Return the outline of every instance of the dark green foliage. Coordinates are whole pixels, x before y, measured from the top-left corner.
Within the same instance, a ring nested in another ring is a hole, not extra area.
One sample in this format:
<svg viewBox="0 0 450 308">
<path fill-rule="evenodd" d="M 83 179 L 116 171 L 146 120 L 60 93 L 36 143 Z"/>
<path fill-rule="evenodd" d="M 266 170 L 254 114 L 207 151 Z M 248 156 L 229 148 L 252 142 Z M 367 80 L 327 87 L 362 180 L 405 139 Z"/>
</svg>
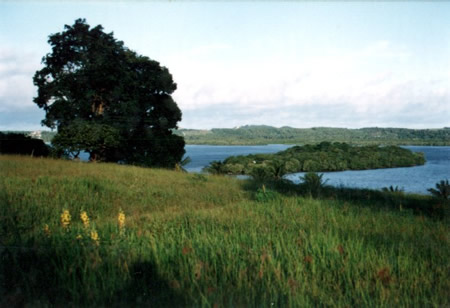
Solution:
<svg viewBox="0 0 450 308">
<path fill-rule="evenodd" d="M 307 193 L 308 194 L 313 197 L 316 198 L 320 195 L 327 180 L 323 181 L 323 174 L 319 174 L 312 172 L 308 172 L 303 176 L 299 178 L 302 180 L 301 186 Z"/>
<path fill-rule="evenodd" d="M 115 39 L 112 33 L 105 33 L 100 25 L 92 28 L 83 19 L 78 19 L 73 26 L 65 25 L 65 31 L 50 35 L 49 42 L 53 50 L 43 58 L 44 68 L 36 72 L 33 80 L 38 89 L 38 94 L 33 101 L 47 113 L 42 123 L 51 128 L 58 128 L 58 133 L 52 142 L 56 147 L 76 154 L 81 150 L 89 152 L 91 160 L 121 162 L 146 166 L 172 167 L 179 163 L 184 153 L 184 139 L 172 133 L 181 119 L 181 111 L 170 95 L 175 91 L 176 86 L 167 68 L 161 67 L 159 63 L 126 48 L 122 42 Z"/>
<path fill-rule="evenodd" d="M 218 175 L 221 174 L 225 174 L 226 172 L 224 168 L 224 163 L 220 161 L 212 161 L 208 166 L 203 169 L 205 171 L 209 173 Z"/>
<path fill-rule="evenodd" d="M 189 129 L 181 129 L 178 133 L 183 135 L 187 143 L 192 144 L 231 144 L 235 145 L 242 144 L 293 144 L 316 143 L 325 141 L 332 142 L 343 142 L 355 144 L 381 144 L 379 143 L 394 145 L 450 145 L 450 129 L 446 128 L 442 129 L 416 129 L 394 128 L 364 128 L 358 129 L 336 128 L 323 127 L 307 128 L 300 128 L 284 127 L 278 128 L 262 125 L 260 126 L 243 126 L 238 128 L 228 129 L 197 130 Z"/>
<path fill-rule="evenodd" d="M 405 167 L 425 164 L 424 154 L 420 153 L 413 153 L 412 151 L 396 146 L 388 146 L 382 147 L 373 145 L 369 146 L 351 146 L 345 143 L 337 143 L 323 142 L 316 145 L 295 146 L 284 151 L 279 152 L 275 154 L 258 154 L 243 156 L 232 156 L 225 159 L 221 166 L 221 170 L 225 173 L 234 174 L 246 174 L 251 175 L 258 179 L 267 178 L 281 179 L 286 173 L 307 172 L 332 171 L 373 169 L 380 168 Z"/>
<path fill-rule="evenodd" d="M 268 164 L 259 165 L 255 167 L 246 169 L 250 170 L 249 176 L 250 174 L 255 180 L 260 181 L 274 180 L 277 181 L 281 180 L 287 172 L 286 163 L 281 160 L 274 160 L 267 163 Z M 242 169 L 241 173 L 244 173 L 244 169 Z M 239 166 L 239 164 L 235 164 L 235 166 Z"/>
<path fill-rule="evenodd" d="M 432 188 L 428 189 L 429 192 L 433 195 L 439 198 L 446 199 L 448 199 L 450 195 L 450 185 L 448 180 L 442 180 L 438 183 L 436 183 L 436 189 Z"/>
<path fill-rule="evenodd" d="M 403 189 L 402 189 L 397 186 L 393 187 L 392 185 L 389 187 L 384 187 L 383 186 L 382 191 L 387 192 L 399 193 L 403 192 Z"/>
<path fill-rule="evenodd" d="M 111 126 L 103 124 L 91 123 L 81 120 L 74 120 L 74 122 L 63 128 L 58 133 L 53 140 L 53 142 L 55 149 L 68 152 L 76 159 L 81 151 L 87 151 L 90 155 L 90 159 L 94 161 L 98 160 L 106 160 L 109 152 L 120 146 L 121 142 L 118 130 Z"/>
<path fill-rule="evenodd" d="M 273 179 L 273 169 L 272 171 L 269 167 L 263 166 L 257 166 L 259 167 L 252 168 L 250 172 L 250 176 L 252 176 L 255 180 L 263 182 L 269 180 Z"/>
<path fill-rule="evenodd" d="M 270 167 L 272 171 L 274 179 L 277 180 L 279 180 L 287 173 L 286 164 L 283 160 L 272 160 L 270 163 Z"/>
<path fill-rule="evenodd" d="M 23 134 L 13 133 L 0 133 L 0 153 L 5 154 L 18 154 L 27 155 L 40 156 L 47 157 L 50 153 L 49 147 L 42 140 L 38 139 L 34 139 Z"/>
</svg>

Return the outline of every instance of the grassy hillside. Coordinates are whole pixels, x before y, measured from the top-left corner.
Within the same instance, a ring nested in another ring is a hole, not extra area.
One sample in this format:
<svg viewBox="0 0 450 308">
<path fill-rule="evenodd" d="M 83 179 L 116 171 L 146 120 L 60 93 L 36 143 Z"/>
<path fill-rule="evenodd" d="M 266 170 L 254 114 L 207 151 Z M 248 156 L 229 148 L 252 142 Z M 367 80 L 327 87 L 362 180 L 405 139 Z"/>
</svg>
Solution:
<svg viewBox="0 0 450 308">
<path fill-rule="evenodd" d="M 322 127 L 308 128 L 301 128 L 283 127 L 279 128 L 262 125 L 252 125 L 231 129 L 218 129 L 204 130 L 182 129 L 177 132 L 184 137 L 187 144 L 216 144 L 220 145 L 265 144 L 300 144 L 317 143 L 325 141 L 332 142 L 343 142 L 355 144 L 379 144 L 402 145 L 450 145 L 450 128 L 436 129 L 416 129 L 394 128 L 367 128 L 355 129 Z"/>
<path fill-rule="evenodd" d="M 73 305 L 194 306 L 362 306 L 449 306 L 449 220 L 438 209 L 444 205 L 430 197 L 356 190 L 328 189 L 319 200 L 304 196 L 293 185 L 268 185 L 263 189 L 260 184 L 229 178 L 107 164 L 92 164 L 12 156 L 0 156 L 0 305 Z"/>
</svg>

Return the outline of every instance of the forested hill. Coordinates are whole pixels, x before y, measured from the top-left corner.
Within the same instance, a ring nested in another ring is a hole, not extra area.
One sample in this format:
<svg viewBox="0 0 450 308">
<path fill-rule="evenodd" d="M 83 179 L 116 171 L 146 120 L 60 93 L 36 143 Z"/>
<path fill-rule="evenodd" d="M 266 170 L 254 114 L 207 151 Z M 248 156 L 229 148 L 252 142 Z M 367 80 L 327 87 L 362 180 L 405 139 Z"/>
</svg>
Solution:
<svg viewBox="0 0 450 308">
<path fill-rule="evenodd" d="M 368 128 L 354 129 L 322 127 L 308 128 L 301 128 L 283 127 L 279 128 L 261 125 L 263 126 L 243 126 L 238 128 L 224 129 L 199 130 L 193 129 L 180 129 L 177 133 L 184 136 L 186 143 L 191 144 L 241 145 L 246 144 L 306 144 L 317 143 L 325 141 L 334 142 L 344 142 L 352 144 L 378 144 L 401 145 L 445 145 L 450 146 L 450 127 L 446 127 L 442 129 L 416 129 L 394 128 Z"/>
<path fill-rule="evenodd" d="M 441 129 L 417 129 L 395 128 L 369 128 L 353 129 L 324 127 L 306 128 L 294 128 L 285 126 L 280 128 L 262 125 L 249 125 L 236 128 L 217 128 L 209 130 L 191 129 L 179 129 L 174 133 L 184 136 L 187 144 L 239 145 L 270 144 L 308 144 L 319 143 L 324 141 L 333 142 L 345 142 L 351 144 L 358 144 L 362 145 L 369 144 L 404 145 L 441 145 L 450 146 L 450 127 L 446 127 Z M 42 139 L 46 142 L 50 142 L 57 132 L 42 131 L 36 138 Z M 22 132 L 29 135 L 31 132 Z"/>
</svg>

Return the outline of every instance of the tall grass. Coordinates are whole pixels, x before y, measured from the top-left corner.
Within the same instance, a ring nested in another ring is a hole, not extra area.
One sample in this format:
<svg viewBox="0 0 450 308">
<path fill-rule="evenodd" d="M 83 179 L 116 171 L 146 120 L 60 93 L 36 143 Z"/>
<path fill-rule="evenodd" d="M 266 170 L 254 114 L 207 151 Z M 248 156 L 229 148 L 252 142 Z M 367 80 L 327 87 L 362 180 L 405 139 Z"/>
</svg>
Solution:
<svg viewBox="0 0 450 308">
<path fill-rule="evenodd" d="M 319 200 L 281 192 L 275 193 L 268 188 L 252 191 L 248 182 L 220 176 L 201 176 L 171 171 L 104 164 L 90 164 L 12 156 L 0 156 L 0 251 L 2 260 L 0 270 L 2 289 L 0 304 L 59 305 L 70 303 L 77 305 L 94 305 L 217 306 L 448 306 L 450 289 L 448 260 L 450 255 L 448 239 L 449 229 L 448 217 L 438 219 L 409 211 L 377 206 L 379 201 L 343 200 L 331 197 Z M 61 215 L 65 209 L 71 214 L 70 224 L 65 228 L 61 222 Z M 84 210 L 89 218 L 89 227 L 84 224 L 80 215 Z M 122 210 L 126 222 L 122 226 L 118 218 Z M 91 237 L 93 229 L 98 233 L 98 242 Z M 260 197 L 270 193 L 270 198 Z"/>
</svg>

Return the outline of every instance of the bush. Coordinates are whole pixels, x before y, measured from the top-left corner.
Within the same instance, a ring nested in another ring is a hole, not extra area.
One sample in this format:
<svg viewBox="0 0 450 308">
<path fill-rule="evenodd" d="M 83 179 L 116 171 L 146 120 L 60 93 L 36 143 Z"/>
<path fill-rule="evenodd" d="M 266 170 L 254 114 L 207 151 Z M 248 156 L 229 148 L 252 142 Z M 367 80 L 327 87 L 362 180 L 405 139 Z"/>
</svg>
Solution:
<svg viewBox="0 0 450 308">
<path fill-rule="evenodd" d="M 446 200 L 449 199 L 450 193 L 450 185 L 448 180 L 441 180 L 440 182 L 435 184 L 436 189 L 432 188 L 429 188 L 428 191 L 434 196 L 438 198 L 441 198 Z"/>
<path fill-rule="evenodd" d="M 212 161 L 207 167 L 203 168 L 203 171 L 208 173 L 217 175 L 221 175 L 226 173 L 225 168 L 225 164 L 221 161 Z"/>
<path fill-rule="evenodd" d="M 273 178 L 273 172 L 267 167 L 261 166 L 257 166 L 259 167 L 255 167 L 251 170 L 250 175 L 257 181 L 261 181 L 261 182 L 269 180 Z"/>
<path fill-rule="evenodd" d="M 309 172 L 304 175 L 304 176 L 299 178 L 304 182 L 301 185 L 305 190 L 310 195 L 315 198 L 319 196 L 324 186 L 327 181 L 323 181 L 323 174 L 318 174 L 313 172 Z"/>
<path fill-rule="evenodd" d="M 18 154 L 23 155 L 42 156 L 46 157 L 50 154 L 49 147 L 45 144 L 43 140 L 31 138 L 23 134 L 15 133 L 0 133 L 0 154 Z"/>
</svg>

